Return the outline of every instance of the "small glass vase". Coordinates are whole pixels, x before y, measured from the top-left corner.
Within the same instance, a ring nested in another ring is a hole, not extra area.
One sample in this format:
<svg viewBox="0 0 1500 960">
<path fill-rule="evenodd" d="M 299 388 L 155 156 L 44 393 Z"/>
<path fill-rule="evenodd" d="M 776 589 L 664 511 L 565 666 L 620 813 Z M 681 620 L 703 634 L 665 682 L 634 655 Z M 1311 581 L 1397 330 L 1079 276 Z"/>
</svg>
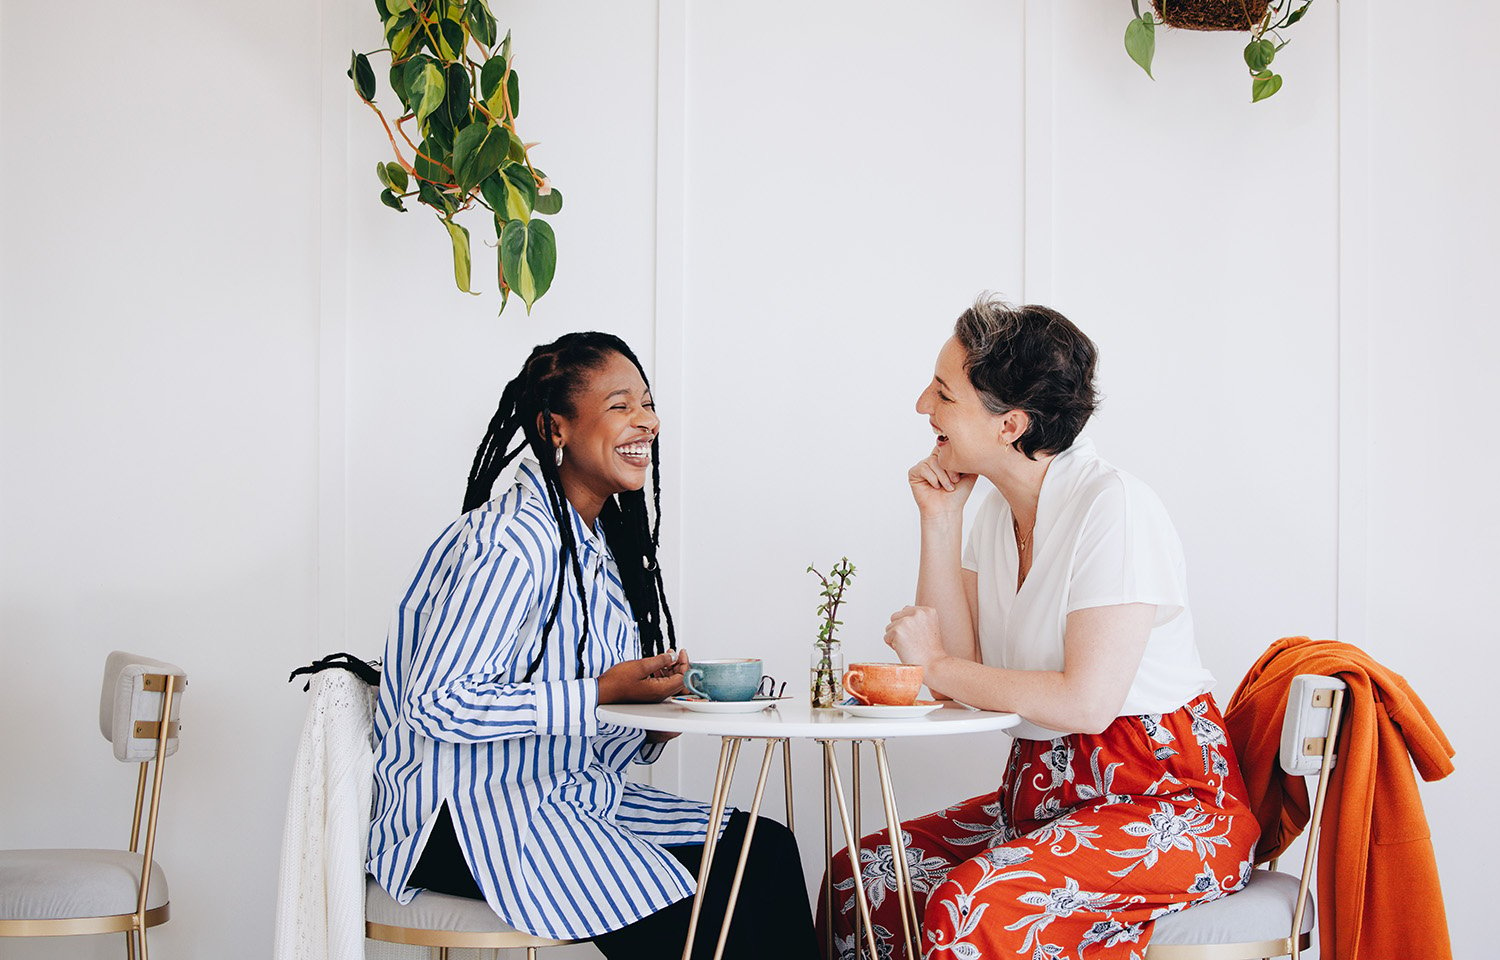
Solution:
<svg viewBox="0 0 1500 960">
<path fill-rule="evenodd" d="M 831 708 L 843 699 L 842 680 L 844 669 L 844 657 L 838 640 L 827 643 L 815 642 L 810 659 L 810 698 L 813 708 Z"/>
</svg>

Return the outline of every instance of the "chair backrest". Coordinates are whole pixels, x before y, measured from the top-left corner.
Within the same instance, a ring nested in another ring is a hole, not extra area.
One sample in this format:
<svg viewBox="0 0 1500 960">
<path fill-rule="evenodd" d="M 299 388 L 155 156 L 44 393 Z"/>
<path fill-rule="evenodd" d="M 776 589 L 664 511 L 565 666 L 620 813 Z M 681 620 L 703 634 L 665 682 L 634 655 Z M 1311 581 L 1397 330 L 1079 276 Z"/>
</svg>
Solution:
<svg viewBox="0 0 1500 960">
<path fill-rule="evenodd" d="M 1335 677 L 1305 674 L 1294 678 L 1290 686 L 1279 751 L 1279 762 L 1286 773 L 1295 776 L 1320 774 L 1306 834 L 1307 840 L 1289 940 L 1292 960 L 1299 960 L 1301 952 L 1300 933 L 1307 908 L 1330 772 L 1335 762 L 1335 750 L 1347 687 L 1345 682 Z"/>
<path fill-rule="evenodd" d="M 176 752 L 180 727 L 181 693 L 188 683 L 185 671 L 172 664 L 121 651 L 114 651 L 107 658 L 100 697 L 100 729 L 104 737 L 112 742 L 116 760 L 130 762 L 142 762 L 155 759 L 165 691 L 165 676 L 173 677 L 172 713 L 169 718 L 165 755 L 169 756 Z"/>
<path fill-rule="evenodd" d="M 1279 758 L 1282 769 L 1290 775 L 1304 776 L 1327 771 L 1323 769 L 1326 752 L 1330 769 L 1334 758 L 1329 737 L 1337 737 L 1335 707 L 1341 705 L 1342 695 L 1348 686 L 1341 679 L 1328 676 L 1304 674 L 1295 677 L 1289 688 L 1287 709 L 1281 735 Z"/>
</svg>

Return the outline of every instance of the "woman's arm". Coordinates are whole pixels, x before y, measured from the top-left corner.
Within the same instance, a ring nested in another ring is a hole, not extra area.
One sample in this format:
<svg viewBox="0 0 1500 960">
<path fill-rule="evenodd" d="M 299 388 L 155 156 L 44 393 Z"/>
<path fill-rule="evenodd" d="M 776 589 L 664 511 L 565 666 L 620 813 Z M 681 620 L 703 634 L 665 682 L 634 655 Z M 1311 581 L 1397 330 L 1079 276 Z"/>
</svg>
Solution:
<svg viewBox="0 0 1500 960">
<path fill-rule="evenodd" d="M 976 575 L 962 568 L 963 509 L 975 482 L 975 476 L 952 474 L 940 467 L 934 454 L 912 467 L 908 477 L 921 519 L 921 544 L 915 604 L 937 611 L 944 650 L 950 655 L 975 661 L 979 660 L 974 613 L 977 591 Z"/>
<path fill-rule="evenodd" d="M 536 735 L 596 735 L 599 726 L 594 712 L 601 702 L 657 702 L 681 689 L 681 674 L 671 669 L 675 654 L 618 663 L 601 676 L 512 682 L 498 679 L 511 673 L 519 635 L 537 600 L 533 573 L 524 552 L 493 544 L 469 544 L 452 582 L 446 586 L 441 601 L 435 604 L 414 658 L 413 672 L 400 699 L 402 716 L 422 735 L 446 742 L 481 742 Z"/>
<path fill-rule="evenodd" d="M 1115 719 L 1128 693 L 1152 629 L 1157 607 L 1151 604 L 1133 603 L 1080 609 L 1067 616 L 1064 639 L 1064 669 L 1060 671 L 1031 671 L 996 668 L 948 654 L 939 632 L 943 628 L 937 611 L 923 607 L 908 607 L 894 615 L 885 638 L 905 662 L 923 665 L 925 682 L 932 691 L 981 709 L 1014 712 L 1037 725 L 1062 732 L 1091 734 L 1101 732 Z"/>
</svg>

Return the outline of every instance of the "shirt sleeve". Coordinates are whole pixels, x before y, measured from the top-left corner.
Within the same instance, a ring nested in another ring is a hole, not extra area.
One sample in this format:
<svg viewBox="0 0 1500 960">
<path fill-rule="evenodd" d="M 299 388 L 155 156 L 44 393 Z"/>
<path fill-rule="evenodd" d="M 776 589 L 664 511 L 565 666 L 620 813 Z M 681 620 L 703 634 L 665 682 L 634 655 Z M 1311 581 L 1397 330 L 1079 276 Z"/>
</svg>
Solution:
<svg viewBox="0 0 1500 960">
<path fill-rule="evenodd" d="M 1155 627 L 1171 621 L 1186 608 L 1186 577 L 1181 544 L 1163 505 L 1149 489 L 1118 476 L 1095 498 L 1079 533 L 1065 611 L 1130 603 L 1147 603 L 1157 605 Z"/>
<path fill-rule="evenodd" d="M 961 562 L 963 569 L 978 572 L 980 565 L 979 560 L 982 551 L 992 550 L 991 544 L 997 508 L 996 497 L 1001 496 L 993 490 L 981 505 L 968 529 L 964 542 Z"/>
<path fill-rule="evenodd" d="M 536 735 L 595 735 L 597 731 L 598 682 L 596 678 L 504 682 L 517 655 L 521 631 L 539 606 L 531 562 L 523 551 L 500 544 L 468 542 L 415 654 L 413 673 L 402 706 L 403 715 L 415 730 L 431 739 L 450 742 L 482 742 Z"/>
</svg>

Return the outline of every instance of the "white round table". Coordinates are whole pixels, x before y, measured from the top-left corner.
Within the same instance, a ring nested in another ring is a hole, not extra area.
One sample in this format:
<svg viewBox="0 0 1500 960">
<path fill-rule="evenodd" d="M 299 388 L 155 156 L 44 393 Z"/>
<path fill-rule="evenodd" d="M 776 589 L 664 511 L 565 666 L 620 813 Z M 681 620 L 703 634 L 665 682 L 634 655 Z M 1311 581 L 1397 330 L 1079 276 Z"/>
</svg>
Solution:
<svg viewBox="0 0 1500 960">
<path fill-rule="evenodd" d="M 873 746 L 888 835 L 892 847 L 903 930 L 911 957 L 921 956 L 917 942 L 920 920 L 917 916 L 885 747 L 886 739 L 1000 731 L 1020 722 L 1016 714 L 979 711 L 952 702 L 922 717 L 902 719 L 852 717 L 835 708 L 817 709 L 801 698 L 789 698 L 756 713 L 699 713 L 677 703 L 604 705 L 597 708 L 597 718 L 603 723 L 663 732 L 716 735 L 723 739 L 711 799 L 710 823 L 721 822 L 740 747 L 748 739 L 763 739 L 767 743 L 714 958 L 721 959 L 776 745 L 782 745 L 788 828 L 793 828 L 790 740 L 810 739 L 820 743 L 823 759 L 823 780 L 825 859 L 831 863 L 833 806 L 836 801 L 839 823 L 856 868 L 852 870 L 858 908 L 856 939 L 862 934 L 871 957 L 877 957 L 867 898 L 858 864 L 860 776 L 860 748 L 866 741 Z M 691 957 L 701 903 L 718 835 L 712 830 L 706 838 L 683 959 Z M 851 743 L 854 817 L 851 821 L 833 746 L 840 740 Z M 831 873 L 825 868 L 825 909 L 831 914 L 833 897 Z M 825 915 L 827 934 L 832 937 L 831 916 Z"/>
</svg>

